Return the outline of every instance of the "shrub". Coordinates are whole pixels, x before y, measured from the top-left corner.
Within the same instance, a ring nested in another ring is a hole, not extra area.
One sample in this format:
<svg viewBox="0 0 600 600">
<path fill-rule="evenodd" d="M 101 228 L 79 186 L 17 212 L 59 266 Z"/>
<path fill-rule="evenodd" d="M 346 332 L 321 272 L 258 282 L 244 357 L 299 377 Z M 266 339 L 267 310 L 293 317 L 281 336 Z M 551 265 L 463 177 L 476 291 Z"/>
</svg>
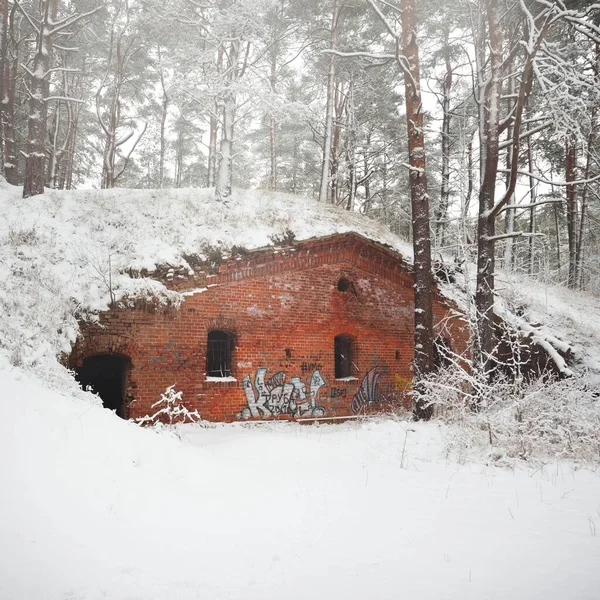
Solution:
<svg viewBox="0 0 600 600">
<path fill-rule="evenodd" d="M 485 449 L 490 459 L 497 461 L 517 459 L 528 460 L 561 457 L 587 461 L 600 459 L 600 398 L 581 379 L 571 378 L 558 379 L 543 377 L 529 381 L 523 378 L 499 377 L 491 383 L 476 374 L 470 374 L 455 364 L 427 379 L 424 385 L 423 397 L 429 405 L 433 405 L 436 417 L 442 421 L 452 425 L 448 449 L 463 457 L 472 449 Z"/>
<path fill-rule="evenodd" d="M 166 427 L 172 427 L 177 424 L 186 422 L 197 423 L 202 420 L 200 415 L 197 410 L 189 411 L 182 403 L 182 391 L 175 392 L 175 383 L 167 388 L 158 401 L 151 406 L 152 409 L 157 409 L 153 415 L 148 415 L 134 419 L 134 422 L 142 426 L 148 425 L 158 429 Z"/>
</svg>

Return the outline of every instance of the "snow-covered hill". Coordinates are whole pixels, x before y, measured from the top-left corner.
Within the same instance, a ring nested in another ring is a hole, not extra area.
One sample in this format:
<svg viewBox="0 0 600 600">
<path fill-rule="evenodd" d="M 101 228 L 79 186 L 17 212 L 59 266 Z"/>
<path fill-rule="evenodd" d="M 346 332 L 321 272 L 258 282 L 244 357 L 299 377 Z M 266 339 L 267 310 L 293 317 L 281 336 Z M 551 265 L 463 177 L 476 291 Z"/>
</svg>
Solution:
<svg viewBox="0 0 600 600">
<path fill-rule="evenodd" d="M 227 252 L 235 244 L 249 249 L 268 245 L 292 231 L 297 240 L 351 230 L 389 245 L 410 259 L 410 247 L 373 221 L 306 200 L 278 194 L 236 191 L 229 206 L 217 205 L 207 190 L 53 192 L 23 201 L 18 190 L 4 184 L 0 189 L 0 383 L 0 598 L 83 600 L 168 599 L 397 598 L 408 594 L 425 599 L 546 598 L 597 599 L 600 586 L 600 479 L 596 467 L 578 468 L 559 459 L 507 469 L 487 466 L 472 452 L 468 464 L 447 455 L 447 441 L 456 433 L 438 424 L 414 424 L 392 420 L 349 423 L 341 426 L 257 425 L 189 426 L 177 436 L 141 429 L 105 410 L 94 396 L 81 390 L 56 358 L 68 351 L 78 332 L 78 318 L 92 318 L 114 298 L 148 294 L 165 302 L 178 303 L 179 295 L 151 278 L 156 264 L 190 267 L 185 256 Z M 579 368 L 600 368 L 600 308 L 596 299 L 519 280 L 505 283 L 504 303 L 520 307 L 524 324 L 572 344 L 581 357 Z M 132 279 L 126 272 L 147 269 L 149 277 Z M 461 302 L 460 288 L 445 288 Z"/>
<path fill-rule="evenodd" d="M 181 297 L 152 278 L 152 273 L 159 264 L 191 270 L 187 257 L 209 258 L 215 252 L 226 256 L 233 246 L 250 249 L 271 245 L 291 234 L 298 240 L 341 232 L 354 231 L 393 248 L 410 261 L 412 256 L 412 247 L 373 220 L 304 198 L 278 193 L 235 189 L 229 205 L 216 203 L 211 189 L 49 191 L 44 195 L 22 200 L 21 190 L 2 182 L 0 186 L 0 212 L 5 216 L 0 224 L 0 353 L 6 354 L 12 364 L 46 372 L 49 379 L 62 378 L 62 373 L 56 370 L 56 354 L 68 352 L 78 332 L 78 318 L 92 318 L 113 299 L 150 296 L 166 303 L 178 303 Z M 498 287 L 504 290 L 504 302 L 499 302 L 499 310 L 504 317 L 517 305 L 522 315 L 516 324 L 532 331 L 541 339 L 550 339 L 554 347 L 572 347 L 578 359 L 578 372 L 589 370 L 600 375 L 600 299 L 583 296 L 566 290 L 513 279 L 506 286 L 500 275 Z M 464 303 L 464 292 L 445 286 L 444 293 Z"/>
<path fill-rule="evenodd" d="M 44 195 L 22 200 L 20 190 L 3 182 L 0 186 L 0 276 L 0 350 L 8 354 L 13 364 L 53 371 L 56 353 L 69 351 L 78 331 L 77 318 L 92 318 L 95 312 L 107 308 L 112 297 L 152 296 L 176 304 L 179 296 L 151 278 L 156 265 L 191 268 L 184 257 L 192 255 L 205 259 L 216 251 L 226 256 L 233 246 L 252 249 L 269 245 L 292 232 L 298 240 L 352 230 L 391 246 L 410 259 L 411 247 L 375 221 L 305 199 L 277 193 L 235 190 L 228 206 L 215 202 L 213 191 L 208 189 L 166 190 L 111 190 L 49 191 Z M 148 270 L 150 276 L 132 279 L 127 273 Z"/>
</svg>

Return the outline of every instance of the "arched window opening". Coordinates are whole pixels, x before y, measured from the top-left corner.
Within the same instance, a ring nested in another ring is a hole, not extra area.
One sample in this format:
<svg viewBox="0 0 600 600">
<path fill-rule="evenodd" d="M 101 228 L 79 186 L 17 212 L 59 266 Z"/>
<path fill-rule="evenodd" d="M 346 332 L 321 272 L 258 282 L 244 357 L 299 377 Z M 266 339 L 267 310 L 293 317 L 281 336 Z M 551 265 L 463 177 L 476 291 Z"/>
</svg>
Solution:
<svg viewBox="0 0 600 600">
<path fill-rule="evenodd" d="M 209 377 L 227 377 L 231 376 L 233 341 L 232 335 L 224 331 L 212 331 L 208 333 L 206 359 L 206 375 Z"/>
<path fill-rule="evenodd" d="M 338 379 L 349 377 L 352 375 L 352 369 L 354 357 L 354 346 L 352 338 L 346 335 L 337 335 L 334 340 L 335 372 L 335 378 Z"/>
<path fill-rule="evenodd" d="M 104 407 L 115 412 L 120 418 L 126 418 L 126 398 L 127 376 L 130 365 L 129 359 L 123 356 L 115 354 L 97 354 L 84 359 L 81 367 L 77 368 L 75 378 L 83 389 L 90 389 L 100 397 Z"/>
</svg>

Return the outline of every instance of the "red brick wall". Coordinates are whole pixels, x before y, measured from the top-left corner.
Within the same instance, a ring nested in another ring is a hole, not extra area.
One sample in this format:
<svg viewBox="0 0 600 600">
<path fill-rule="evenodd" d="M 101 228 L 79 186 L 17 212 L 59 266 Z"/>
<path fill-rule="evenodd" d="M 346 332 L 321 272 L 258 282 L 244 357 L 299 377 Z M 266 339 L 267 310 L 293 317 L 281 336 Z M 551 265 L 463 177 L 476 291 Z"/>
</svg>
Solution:
<svg viewBox="0 0 600 600">
<path fill-rule="evenodd" d="M 336 417 L 352 414 L 351 405 L 365 375 L 376 367 L 362 388 L 370 384 L 370 395 L 361 394 L 353 408 L 369 412 L 389 409 L 391 405 L 410 402 L 404 392 L 412 377 L 413 337 L 413 302 L 412 277 L 394 255 L 354 235 L 303 243 L 300 247 L 283 251 L 258 252 L 222 265 L 217 275 L 197 275 L 193 281 L 178 282 L 179 289 L 207 284 L 207 290 L 187 296 L 178 314 L 154 314 L 131 310 L 116 310 L 102 315 L 100 325 L 86 326 L 71 358 L 72 366 L 80 365 L 84 358 L 96 353 L 120 353 L 131 359 L 127 393 L 133 401 L 129 408 L 129 417 L 146 416 L 165 389 L 174 383 L 183 393 L 184 404 L 191 410 L 197 409 L 205 420 L 230 421 L 253 414 L 263 418 L 271 416 L 268 412 L 255 408 L 249 410 L 242 380 L 249 375 L 249 397 L 261 400 L 255 381 L 257 369 L 267 369 L 265 380 L 280 372 L 286 373 L 283 383 L 294 384 L 279 389 L 292 398 L 292 404 L 302 404 L 297 392 L 302 382 L 309 397 L 313 372 L 318 370 L 324 383 L 313 400 L 307 397 L 295 416 L 299 418 L 315 416 Z M 235 337 L 231 374 L 236 381 L 216 382 L 206 380 L 206 339 L 210 330 L 226 330 Z M 334 368 L 334 337 L 345 333 L 353 338 L 354 381 L 335 380 Z M 459 318 L 449 316 L 450 308 L 437 300 L 434 305 L 436 322 L 444 322 L 451 333 L 453 349 L 464 352 L 467 335 Z M 341 276 L 353 283 L 346 292 L 338 291 L 337 284 Z M 378 403 L 363 406 L 368 399 L 377 399 Z"/>
</svg>

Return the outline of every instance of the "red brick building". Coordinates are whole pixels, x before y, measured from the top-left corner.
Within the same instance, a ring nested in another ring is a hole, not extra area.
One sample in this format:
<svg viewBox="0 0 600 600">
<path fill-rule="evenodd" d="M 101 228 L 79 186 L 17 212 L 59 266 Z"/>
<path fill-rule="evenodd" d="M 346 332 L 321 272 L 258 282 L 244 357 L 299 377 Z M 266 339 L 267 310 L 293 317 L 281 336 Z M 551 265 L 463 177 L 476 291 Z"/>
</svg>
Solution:
<svg viewBox="0 0 600 600">
<path fill-rule="evenodd" d="M 99 324 L 86 324 L 70 358 L 70 366 L 78 371 L 80 382 L 93 385 L 108 406 L 124 417 L 132 418 L 154 413 L 152 406 L 168 386 L 174 385 L 189 410 L 197 409 L 204 419 L 216 421 L 243 419 L 293 418 L 300 419 L 333 418 L 409 405 L 408 391 L 412 377 L 414 300 L 410 267 L 398 253 L 356 234 L 348 233 L 294 243 L 286 247 L 255 250 L 219 264 L 212 272 L 198 271 L 191 277 L 171 277 L 169 286 L 185 294 L 185 301 L 177 311 L 162 312 L 140 309 L 115 309 L 101 315 Z M 436 292 L 433 309 L 437 335 L 458 352 L 466 351 L 467 335 L 465 324 L 453 306 Z"/>
</svg>

